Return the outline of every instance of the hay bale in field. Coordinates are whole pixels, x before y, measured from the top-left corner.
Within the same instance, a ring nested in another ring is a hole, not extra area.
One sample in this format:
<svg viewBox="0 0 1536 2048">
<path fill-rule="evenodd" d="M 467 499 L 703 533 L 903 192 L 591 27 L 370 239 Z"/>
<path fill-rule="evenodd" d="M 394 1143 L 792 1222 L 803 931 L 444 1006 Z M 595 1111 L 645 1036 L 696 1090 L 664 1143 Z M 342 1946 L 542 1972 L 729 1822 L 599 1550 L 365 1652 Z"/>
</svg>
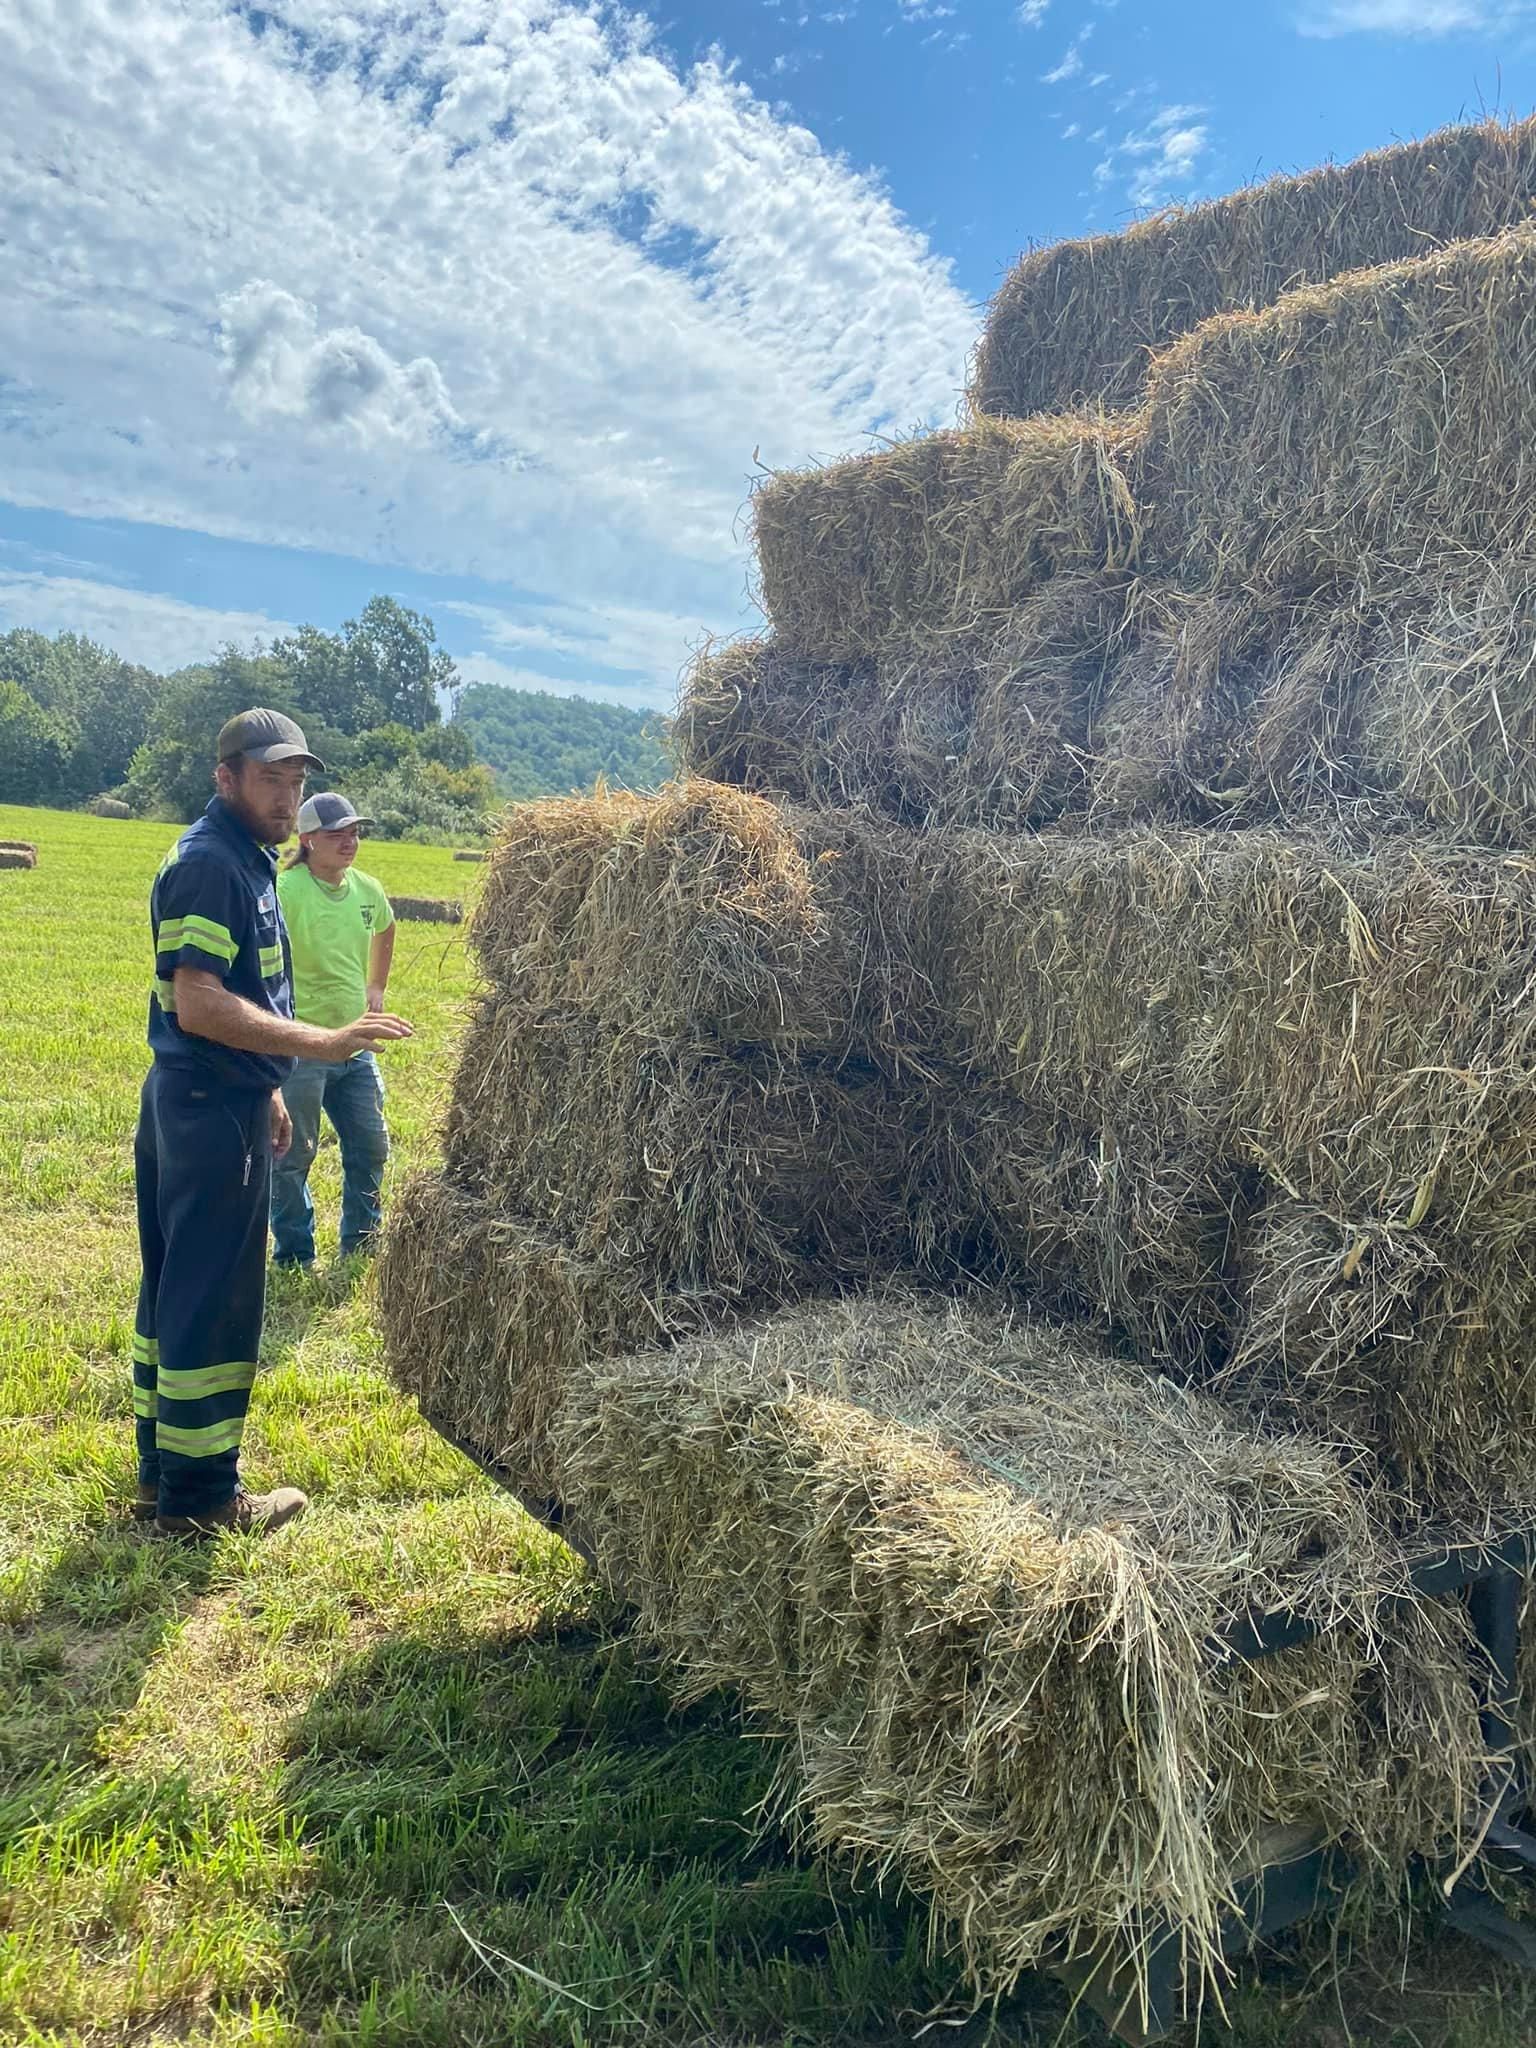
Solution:
<svg viewBox="0 0 1536 2048">
<path fill-rule="evenodd" d="M 674 732 L 681 758 L 690 772 L 806 805 L 858 806 L 913 825 L 952 823 L 991 827 L 1047 824 L 1085 801 L 1089 783 L 1092 727 L 1124 631 L 1127 590 L 1125 579 L 1062 576 L 1019 605 L 997 632 L 936 647 L 894 646 L 862 665 L 803 660 L 771 639 L 739 641 L 704 653 L 688 672 Z"/>
<path fill-rule="evenodd" d="M 1215 1156 L 1167 1125 L 1167 1106 L 1147 1102 L 1140 1127 L 1093 1126 L 1045 1113 L 1030 1101 L 973 1085 L 949 1090 L 913 1143 L 913 1176 L 932 1193 L 911 1215 L 914 1234 L 929 1226 L 939 1234 L 931 1244 L 918 1235 L 913 1260 L 926 1273 L 986 1273 L 1022 1293 L 1039 1311 L 1118 1341 L 1143 1362 L 1189 1378 L 1227 1359 L 1242 1309 L 1240 1278 L 1248 1221 L 1261 1199 L 1261 1177 L 1240 1158 Z"/>
<path fill-rule="evenodd" d="M 1406 1855 L 1452 1853 L 1477 1824 L 1485 1759 L 1463 1606 L 1414 1602 L 1377 1633 L 1377 1600 L 1401 1575 L 1344 1460 L 1305 1436 L 1265 1437 L 1208 1399 L 991 1305 L 937 1304 L 890 1295 L 817 1309 L 572 1378 L 553 1434 L 564 1493 L 687 1695 L 730 1683 L 787 1735 L 785 1800 L 819 1842 L 857 1855 L 925 1892 L 985 1994 L 1004 1991 L 1023 1968 L 1138 1936 L 1148 1914 L 1179 1918 L 1193 1966 L 1219 1975 L 1218 1915 L 1232 1879 L 1267 1828 L 1301 1822 L 1352 1845 L 1364 1871 L 1395 1891 Z M 1249 1666 L 1215 1668 L 1209 1639 L 1239 1615 L 1283 1605 L 1331 1624 L 1315 1646 Z"/>
<path fill-rule="evenodd" d="M 497 838 L 470 940 L 492 985 L 539 1010 L 569 1009 L 665 1041 L 722 1041 L 818 1054 L 879 1044 L 895 1051 L 923 1036 L 930 995 L 922 975 L 912 871 L 921 850 L 913 838 L 850 816 L 790 812 L 738 789 L 692 779 L 645 798 L 613 793 L 512 807 Z"/>
<path fill-rule="evenodd" d="M 470 1022 L 443 1136 L 449 1176 L 498 1208 L 538 1219 L 559 1232 L 578 1254 L 624 1257 L 662 1286 L 727 1306 L 755 1296 L 793 1299 L 836 1279 L 861 1278 L 906 1258 L 910 1105 L 905 1093 L 864 1062 L 817 1065 L 744 1050 L 733 1057 L 616 1033 L 569 1013 L 536 1013 L 512 1000 L 489 998 Z"/>
<path fill-rule="evenodd" d="M 1060 576 L 1019 607 L 1001 630 L 931 651 L 894 647 L 862 665 L 801 660 L 772 639 L 742 641 L 706 653 L 688 673 L 675 734 L 692 773 L 806 806 L 862 807 L 903 823 L 1017 830 L 1084 818 L 1097 828 L 1150 819 L 1238 828 L 1306 821 L 1350 835 L 1438 828 L 1485 843 L 1525 846 L 1536 834 L 1535 563 L 1501 559 L 1408 584 L 1388 601 L 1363 590 L 1197 592 L 1150 580 Z"/>
<path fill-rule="evenodd" d="M 1136 830 L 1089 839 L 953 834 L 927 870 L 947 912 L 947 958 L 933 970 L 958 1054 L 1048 1115 L 1121 1129 L 1154 1123 L 1216 1157 L 1240 1157 L 1319 1206 L 1389 1219 L 1428 1215 L 1474 1241 L 1524 1227 L 1536 1198 L 1536 1018 L 1525 992 L 1536 947 L 1536 866 L 1494 853 L 1386 840 L 1353 857 L 1303 836 Z"/>
<path fill-rule="evenodd" d="M 1415 805 L 1438 827 L 1482 842 L 1527 848 L 1536 836 L 1536 562 L 1506 561 L 1488 564 L 1482 573 L 1428 582 L 1418 602 L 1389 622 L 1365 699 L 1361 746 L 1375 779 Z"/>
<path fill-rule="evenodd" d="M 456 924 L 463 920 L 463 905 L 459 900 L 408 896 L 393 896 L 390 900 L 396 917 L 401 920 Z"/>
<path fill-rule="evenodd" d="M 1199 206 L 1167 209 L 1125 230 L 1033 250 L 1008 275 L 992 304 L 973 368 L 969 399 L 978 413 L 1021 417 L 1091 405 L 1131 407 L 1142 389 L 1150 357 L 1215 313 L 1268 306 L 1286 292 L 1350 271 L 1415 257 L 1440 244 L 1487 236 L 1529 219 L 1536 200 L 1536 121 L 1489 121 L 1455 128 L 1296 177 L 1281 177 Z"/>
<path fill-rule="evenodd" d="M 131 807 L 120 799 L 104 794 L 91 797 L 85 808 L 89 814 L 103 819 L 124 820 L 132 817 Z"/>
<path fill-rule="evenodd" d="M 36 847 L 19 841 L 0 845 L 0 869 L 29 870 L 36 867 L 38 857 Z"/>
<path fill-rule="evenodd" d="M 538 1486 L 558 1492 L 548 1453 L 547 1426 L 569 1380 L 591 1361 L 635 1350 L 703 1326 L 701 1304 L 664 1298 L 645 1275 L 616 1257 L 583 1257 L 549 1229 L 494 1207 L 435 1173 L 410 1181 L 392 1204 L 377 1273 L 377 1297 L 388 1371 L 397 1386 L 453 1433 Z"/>
<path fill-rule="evenodd" d="M 1271 1204 L 1253 1230 L 1247 1256 L 1248 1306 L 1231 1359 L 1213 1384 L 1220 1392 L 1289 1421 L 1359 1443 L 1383 1460 L 1400 1497 L 1399 1514 L 1478 1512 L 1492 1499 L 1531 1505 L 1536 1496 L 1536 1389 L 1531 1388 L 1530 1333 L 1536 1309 L 1536 1263 L 1525 1234 L 1508 1243 L 1469 1245 L 1448 1231 L 1331 1214 L 1284 1197 Z"/>
<path fill-rule="evenodd" d="M 1536 946 L 1536 869 L 1506 855 L 1391 841 L 1351 853 L 1316 836 L 1136 829 L 1096 836 L 905 832 L 854 814 L 787 813 L 747 793 L 696 783 L 612 811 L 602 799 L 514 812 L 492 863 L 475 937 L 500 992 L 535 1012 L 573 1012 L 645 1047 L 770 1048 L 785 1062 L 853 1053 L 923 1076 L 951 1064 L 1028 1102 L 1070 1131 L 1156 1132 L 1159 1149 L 1258 1169 L 1322 1207 L 1394 1218 L 1427 1201 L 1437 1219 L 1476 1239 L 1527 1213 L 1536 1189 L 1536 1020 L 1523 993 Z"/>
<path fill-rule="evenodd" d="M 925 656 L 894 654 L 860 665 L 802 660 L 769 638 L 707 648 L 687 671 L 673 737 L 686 772 L 804 805 L 862 806 L 912 822 L 948 816 L 952 801 L 963 803 L 979 675 L 974 651 L 963 644 Z"/>
<path fill-rule="evenodd" d="M 884 775 L 873 755 L 872 735 L 880 712 L 879 682 L 874 663 L 857 665 L 801 659 L 770 638 L 749 638 L 706 646 L 686 670 L 672 738 L 686 774 L 803 804 L 858 802 L 858 791 Z"/>
<path fill-rule="evenodd" d="M 452 860 L 459 863 L 482 863 L 486 858 L 486 853 L 482 850 L 461 850 L 453 851 Z"/>
<path fill-rule="evenodd" d="M 1152 365 L 1134 483 L 1145 517 L 1145 555 L 1189 583 L 1278 590 L 1367 581 L 1379 603 L 1419 586 L 1427 570 L 1456 573 L 1490 555 L 1536 556 L 1536 506 L 1526 477 L 1536 373 L 1536 231 L 1516 230 L 1493 240 L 1457 244 L 1431 255 L 1292 292 L 1263 313 L 1216 317 L 1173 346 Z"/>
<path fill-rule="evenodd" d="M 1017 423 L 986 421 L 815 470 L 777 475 L 754 495 L 754 520 L 763 606 L 786 649 L 815 660 L 862 662 L 892 646 L 940 642 L 994 627 L 1048 578 L 1058 573 L 1111 570 L 1132 565 L 1138 545 L 1139 519 L 1126 476 L 1139 430 L 1135 423 L 1111 419 L 1054 419 Z"/>
<path fill-rule="evenodd" d="M 1138 594 L 1135 624 L 1110 680 L 1095 737 L 1094 802 L 1111 819 L 1162 815 L 1232 827 L 1307 817 L 1389 816 L 1393 805 L 1362 759 L 1359 733 L 1386 627 L 1368 606 L 1327 595 L 1302 600 L 1242 592 L 1205 595 L 1145 585 Z"/>
</svg>

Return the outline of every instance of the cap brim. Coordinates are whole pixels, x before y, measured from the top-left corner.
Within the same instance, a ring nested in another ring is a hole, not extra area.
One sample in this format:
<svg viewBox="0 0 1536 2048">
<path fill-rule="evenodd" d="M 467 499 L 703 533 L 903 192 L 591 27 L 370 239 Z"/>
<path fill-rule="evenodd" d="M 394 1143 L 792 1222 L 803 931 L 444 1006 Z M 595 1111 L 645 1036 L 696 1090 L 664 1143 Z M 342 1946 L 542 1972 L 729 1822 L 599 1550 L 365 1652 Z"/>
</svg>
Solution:
<svg viewBox="0 0 1536 2048">
<path fill-rule="evenodd" d="M 295 759 L 302 760 L 320 772 L 325 772 L 325 764 L 315 755 L 304 747 L 293 743 L 279 742 L 264 747 L 243 750 L 246 758 L 265 764 L 272 764 Z"/>
<path fill-rule="evenodd" d="M 375 821 L 370 817 L 354 813 L 328 824 L 317 824 L 303 828 L 307 831 L 316 833 L 331 831 L 343 831 L 355 826 L 372 825 Z"/>
</svg>

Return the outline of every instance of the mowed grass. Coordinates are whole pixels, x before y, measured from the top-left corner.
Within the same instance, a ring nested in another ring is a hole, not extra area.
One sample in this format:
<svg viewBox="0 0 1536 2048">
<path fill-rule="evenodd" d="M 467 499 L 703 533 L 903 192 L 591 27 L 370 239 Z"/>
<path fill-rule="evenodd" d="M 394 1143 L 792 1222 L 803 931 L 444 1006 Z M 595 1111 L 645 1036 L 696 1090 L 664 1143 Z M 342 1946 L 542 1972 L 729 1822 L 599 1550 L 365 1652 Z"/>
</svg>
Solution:
<svg viewBox="0 0 1536 2048">
<path fill-rule="evenodd" d="M 955 1971 L 930 1953 L 921 1909 L 795 1852 L 757 1817 L 776 1755 L 722 1698 L 679 1715 L 572 1556 L 439 1442 L 383 1378 L 364 1269 L 335 1262 L 336 1152 L 328 1142 L 315 1173 L 325 1274 L 275 1286 L 244 1461 L 253 1483 L 288 1479 L 312 1491 L 311 1515 L 276 1541 L 190 1552 L 148 1539 L 123 1518 L 133 1479 L 128 1347 L 137 1278 L 131 1157 L 149 969 L 144 902 L 173 828 L 0 807 L 0 834 L 40 845 L 36 872 L 0 872 L 0 2041 L 21 2043 L 484 2044 L 779 2044 L 907 2041 L 937 2012 L 947 2022 L 927 2039 L 1103 2042 L 1049 1985 L 964 2024 Z M 1243 2048 L 1302 2042 L 1500 2048 L 1530 2041 L 1536 2008 L 1521 1982 L 1446 1936 L 1359 1956 L 1338 1983 L 1326 1931 L 1247 1971 L 1231 2008 Z M 385 1056 L 396 1173 L 428 1159 L 470 977 L 457 931 L 403 924 L 391 997 L 419 1034 Z M 478 873 L 438 850 L 369 845 L 362 864 L 405 894 L 464 895 Z"/>
</svg>

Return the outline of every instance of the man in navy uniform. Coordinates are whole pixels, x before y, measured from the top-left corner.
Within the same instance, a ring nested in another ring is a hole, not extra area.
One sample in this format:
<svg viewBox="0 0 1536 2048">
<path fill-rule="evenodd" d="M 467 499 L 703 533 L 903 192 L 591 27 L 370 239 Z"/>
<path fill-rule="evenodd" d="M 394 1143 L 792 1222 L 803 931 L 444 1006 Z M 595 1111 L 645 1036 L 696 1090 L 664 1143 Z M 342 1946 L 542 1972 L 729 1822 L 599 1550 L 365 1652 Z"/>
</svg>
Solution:
<svg viewBox="0 0 1536 2048">
<path fill-rule="evenodd" d="M 295 1519 L 308 1503 L 296 1487 L 253 1496 L 240 1485 L 237 1457 L 261 1344 L 271 1163 L 287 1149 L 292 1132 L 280 1089 L 299 1058 L 340 1062 L 381 1042 L 408 1037 L 412 1028 L 393 1014 L 364 1014 L 338 1030 L 294 1022 L 289 948 L 277 897 L 275 847 L 293 833 L 308 768 L 322 769 L 293 720 L 273 710 L 253 709 L 228 720 L 217 737 L 216 795 L 168 856 L 150 892 L 155 966 L 147 1032 L 154 1059 L 143 1089 L 134 1148 L 142 1279 L 132 1347 L 139 1491 L 134 1513 L 167 1534 L 208 1537 L 226 1529 L 260 1534 Z"/>
</svg>

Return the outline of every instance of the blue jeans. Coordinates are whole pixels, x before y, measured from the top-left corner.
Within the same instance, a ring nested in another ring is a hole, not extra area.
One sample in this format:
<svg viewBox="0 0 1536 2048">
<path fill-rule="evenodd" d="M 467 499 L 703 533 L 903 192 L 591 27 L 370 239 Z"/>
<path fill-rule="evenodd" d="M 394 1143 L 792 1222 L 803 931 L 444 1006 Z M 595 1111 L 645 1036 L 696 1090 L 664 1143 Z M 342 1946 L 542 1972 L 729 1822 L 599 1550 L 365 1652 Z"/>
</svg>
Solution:
<svg viewBox="0 0 1536 2048">
<path fill-rule="evenodd" d="M 322 1109 L 331 1122 L 340 1143 L 343 1171 L 340 1247 L 344 1255 L 370 1242 L 382 1223 L 380 1188 L 390 1147 L 383 1112 L 384 1084 L 374 1055 L 369 1051 L 342 1063 L 301 1060 L 282 1091 L 294 1127 L 291 1148 L 273 1167 L 271 1213 L 275 1264 L 307 1263 L 315 1257 L 313 1205 L 308 1188 L 308 1176 L 318 1148 Z"/>
</svg>

